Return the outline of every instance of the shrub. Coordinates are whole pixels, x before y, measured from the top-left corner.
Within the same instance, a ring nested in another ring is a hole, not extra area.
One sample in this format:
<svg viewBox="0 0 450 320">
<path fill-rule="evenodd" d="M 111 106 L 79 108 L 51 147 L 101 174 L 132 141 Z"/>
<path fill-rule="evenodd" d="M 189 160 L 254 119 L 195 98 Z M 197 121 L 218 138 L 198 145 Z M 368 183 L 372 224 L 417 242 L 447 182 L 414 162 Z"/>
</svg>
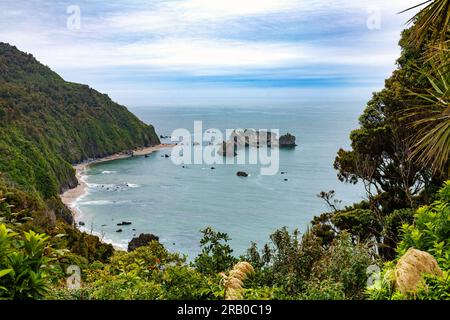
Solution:
<svg viewBox="0 0 450 320">
<path fill-rule="evenodd" d="M 185 264 L 185 258 L 177 254 L 168 252 L 160 243 L 153 241 L 147 246 L 140 247 L 131 252 L 116 252 L 108 263 L 93 262 L 83 272 L 83 278 L 82 289 L 72 291 L 64 288 L 55 290 L 50 293 L 49 297 L 59 299 L 96 299 L 107 300 L 112 299 L 131 300 L 188 299 L 215 299 L 223 293 L 219 285 L 220 276 L 206 276 Z"/>
<path fill-rule="evenodd" d="M 425 282 L 414 295 L 402 295 L 394 285 L 393 270 L 395 265 L 395 261 L 391 262 L 385 264 L 382 272 L 382 279 L 379 288 L 368 288 L 369 299 L 447 299 L 450 295 L 449 275 L 450 269 L 450 181 L 447 181 L 437 194 L 437 200 L 432 204 L 428 206 L 423 206 L 418 208 L 414 216 L 414 222 L 411 224 L 404 224 L 401 229 L 401 240 L 397 248 L 398 257 L 404 255 L 409 248 L 413 248 L 428 252 L 437 260 L 439 266 L 443 272 L 443 277 L 429 275 L 424 277 Z"/>
<path fill-rule="evenodd" d="M 232 256 L 233 251 L 227 243 L 230 239 L 226 233 L 217 232 L 210 227 L 208 227 L 201 231 L 204 237 L 200 240 L 200 244 L 202 247 L 202 251 L 195 259 L 193 266 L 201 273 L 211 275 L 228 270 L 237 262 L 236 258 Z"/>
<path fill-rule="evenodd" d="M 247 287 L 256 290 L 252 295 L 257 296 L 257 291 L 261 288 L 274 287 L 281 288 L 285 294 L 283 298 L 292 299 L 344 299 L 363 299 L 367 278 L 366 271 L 369 265 L 373 263 L 368 246 L 358 243 L 354 243 L 351 236 L 345 232 L 340 233 L 329 245 L 323 245 L 320 239 L 316 237 L 314 233 L 308 232 L 299 240 L 299 232 L 295 230 L 291 235 L 285 227 L 271 235 L 271 243 L 266 245 L 260 254 L 255 244 L 251 247 L 244 258 L 255 267 L 256 274 L 249 279 Z M 274 296 L 275 292 L 265 293 Z"/>
<path fill-rule="evenodd" d="M 367 271 L 369 266 L 375 262 L 371 257 L 370 250 L 368 246 L 362 243 L 353 243 L 350 235 L 344 232 L 339 235 L 334 241 L 323 257 L 315 266 L 316 277 L 323 282 L 328 290 L 332 288 L 333 295 L 330 296 L 338 297 L 341 293 L 340 299 L 344 297 L 347 299 L 363 299 L 366 287 L 368 276 Z M 336 294 L 337 287 L 341 292 Z"/>
<path fill-rule="evenodd" d="M 217 275 L 210 277 L 206 277 L 193 268 L 186 266 L 169 266 L 164 272 L 162 284 L 164 299 L 177 300 L 193 300 L 214 299 L 222 298 L 222 291 L 219 285 L 219 278 Z"/>
<path fill-rule="evenodd" d="M 42 299 L 49 289 L 50 281 L 49 276 L 57 270 L 53 270 L 57 267 L 52 263 L 55 260 L 45 255 L 45 251 L 49 249 L 47 246 L 48 237 L 44 234 L 38 234 L 32 231 L 26 232 L 21 237 L 7 229 L 6 225 L 0 223 L 0 299 Z"/>
<path fill-rule="evenodd" d="M 399 244 L 397 249 L 398 255 L 403 255 L 411 247 L 427 252 L 434 256 L 438 262 L 439 266 L 444 270 L 450 270 L 450 181 L 447 181 L 437 195 L 437 199 L 431 206 L 424 206 L 418 209 L 414 217 L 414 224 L 408 225 L 406 224 L 402 226 L 402 240 Z"/>
</svg>

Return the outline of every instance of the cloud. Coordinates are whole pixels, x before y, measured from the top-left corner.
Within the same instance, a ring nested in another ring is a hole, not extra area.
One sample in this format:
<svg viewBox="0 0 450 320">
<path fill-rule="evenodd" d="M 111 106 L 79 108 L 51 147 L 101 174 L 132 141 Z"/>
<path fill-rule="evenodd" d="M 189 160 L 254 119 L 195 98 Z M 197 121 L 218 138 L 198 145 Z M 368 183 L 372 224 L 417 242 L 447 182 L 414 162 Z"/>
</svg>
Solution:
<svg viewBox="0 0 450 320">
<path fill-rule="evenodd" d="M 412 5 L 412 1 L 369 0 L 355 1 L 333 0 L 157 0 L 149 2 L 130 0 L 119 3 L 103 1 L 97 2 L 78 0 L 82 15 L 81 30 L 66 30 L 67 13 L 65 9 L 70 1 L 18 1 L 0 3 L 0 41 L 9 42 L 30 53 L 69 79 L 99 86 L 107 92 L 120 80 L 123 87 L 129 90 L 152 80 L 152 86 L 164 83 L 164 90 L 196 83 L 206 86 L 221 83 L 221 87 L 248 86 L 308 86 L 307 80 L 318 86 L 332 86 L 333 81 L 355 86 L 378 86 L 394 67 L 395 60 L 399 53 L 397 43 L 405 22 L 413 13 L 398 15 L 399 11 Z M 381 30 L 369 30 L 365 23 L 375 7 L 380 15 Z"/>
</svg>

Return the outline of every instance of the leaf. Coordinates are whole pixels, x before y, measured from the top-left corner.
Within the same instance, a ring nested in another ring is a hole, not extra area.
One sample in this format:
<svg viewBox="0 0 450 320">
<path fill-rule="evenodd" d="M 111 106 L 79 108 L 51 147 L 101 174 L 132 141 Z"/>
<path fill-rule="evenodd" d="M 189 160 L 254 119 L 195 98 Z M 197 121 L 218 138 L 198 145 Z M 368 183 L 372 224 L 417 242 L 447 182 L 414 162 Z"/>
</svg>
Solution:
<svg viewBox="0 0 450 320">
<path fill-rule="evenodd" d="M 0 278 L 14 271 L 12 270 L 14 269 L 3 269 L 5 270 L 0 270 Z"/>
<path fill-rule="evenodd" d="M 57 235 L 53 237 L 58 238 L 66 237 L 69 235 L 65 234 L 57 234 Z"/>
</svg>

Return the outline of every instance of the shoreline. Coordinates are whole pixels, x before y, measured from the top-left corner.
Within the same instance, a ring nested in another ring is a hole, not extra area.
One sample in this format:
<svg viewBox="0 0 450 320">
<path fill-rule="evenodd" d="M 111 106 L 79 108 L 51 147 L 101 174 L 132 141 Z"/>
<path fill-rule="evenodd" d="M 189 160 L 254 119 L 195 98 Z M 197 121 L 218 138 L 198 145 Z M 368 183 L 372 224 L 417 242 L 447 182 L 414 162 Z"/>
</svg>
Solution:
<svg viewBox="0 0 450 320">
<path fill-rule="evenodd" d="M 165 149 L 172 148 L 175 144 L 162 144 L 154 146 L 136 149 L 131 152 L 121 152 L 105 157 L 87 161 L 82 163 L 77 164 L 73 166 L 76 171 L 76 177 L 79 184 L 74 188 L 66 190 L 64 193 L 60 194 L 60 198 L 64 205 L 70 210 L 75 222 L 77 216 L 81 215 L 81 211 L 75 206 L 76 202 L 87 193 L 87 185 L 83 178 L 85 173 L 90 166 L 95 164 L 122 159 L 129 158 L 133 156 L 144 156 L 160 150 Z"/>
</svg>

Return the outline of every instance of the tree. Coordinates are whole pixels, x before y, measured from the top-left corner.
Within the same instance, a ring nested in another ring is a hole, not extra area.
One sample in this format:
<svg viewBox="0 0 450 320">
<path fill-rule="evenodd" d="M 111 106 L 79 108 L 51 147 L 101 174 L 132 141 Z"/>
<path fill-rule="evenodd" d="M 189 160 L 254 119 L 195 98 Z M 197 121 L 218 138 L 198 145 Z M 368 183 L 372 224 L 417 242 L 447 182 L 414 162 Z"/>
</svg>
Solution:
<svg viewBox="0 0 450 320">
<path fill-rule="evenodd" d="M 407 22 L 414 22 L 409 38 L 417 49 L 426 44 L 424 53 L 417 62 L 416 68 L 428 81 L 430 85 L 427 89 L 414 86 L 410 89 L 411 95 L 416 99 L 412 101 L 411 106 L 404 111 L 402 116 L 410 123 L 410 127 L 415 129 L 415 133 L 411 136 L 412 146 L 411 158 L 425 166 L 431 166 L 434 172 L 438 172 L 445 178 L 449 177 L 449 167 L 448 160 L 450 152 L 450 66 L 449 43 L 450 19 L 450 0 L 428 0 L 403 12 L 428 4 L 423 9 Z"/>
<path fill-rule="evenodd" d="M 351 133 L 351 150 L 339 150 L 334 166 L 338 171 L 338 177 L 341 181 L 351 183 L 362 182 L 366 191 L 370 209 L 377 225 L 381 226 L 373 236 L 382 241 L 379 245 L 381 255 L 387 259 L 394 256 L 394 248 L 398 239 L 397 235 L 392 233 L 397 229 L 386 225 L 388 218 L 394 211 L 406 208 L 416 208 L 420 205 L 431 201 L 435 191 L 445 178 L 439 170 L 433 170 L 432 162 L 419 160 L 435 160 L 436 150 L 440 151 L 442 163 L 448 162 L 449 139 L 448 127 L 445 123 L 448 117 L 440 104 L 439 96 L 433 94 L 437 89 L 436 81 L 430 81 L 429 74 L 438 74 L 430 61 L 423 60 L 429 46 L 429 42 L 423 42 L 419 45 L 410 41 L 414 27 L 404 31 L 400 43 L 403 52 L 397 62 L 398 67 L 385 82 L 385 89 L 374 94 L 360 118 L 360 127 Z M 435 108 L 430 108 L 422 103 L 426 99 Z M 441 92 L 448 95 L 448 87 L 442 86 Z M 429 154 L 425 159 L 422 154 L 423 149 Z M 437 118 L 442 126 L 436 130 Z M 416 67 L 421 60 L 421 68 Z M 440 136 L 435 135 L 437 130 Z M 418 125 L 416 121 L 422 121 Z"/>
<path fill-rule="evenodd" d="M 408 122 L 400 117 L 399 113 L 408 108 L 408 103 L 411 99 L 410 88 L 416 87 L 427 88 L 432 87 L 425 78 L 415 67 L 415 63 L 423 53 L 423 48 L 417 48 L 409 42 L 410 30 L 405 30 L 400 41 L 403 52 L 397 61 L 398 69 L 394 71 L 391 77 L 385 81 L 385 88 L 381 91 L 374 94 L 360 118 L 360 127 L 350 134 L 352 150 L 339 150 L 334 166 L 338 171 L 338 178 L 344 182 L 355 183 L 359 181 L 363 183 L 373 210 L 380 215 L 386 214 L 396 209 L 416 206 L 415 199 L 423 189 L 427 188 L 433 182 L 433 176 L 429 169 L 411 160 L 412 144 L 411 135 L 415 134 L 414 129 L 410 127 Z"/>
<path fill-rule="evenodd" d="M 217 232 L 210 227 L 208 227 L 200 231 L 203 233 L 203 237 L 200 242 L 202 248 L 201 252 L 195 260 L 194 265 L 199 272 L 206 274 L 218 274 L 219 272 L 223 272 L 231 268 L 237 261 L 232 255 L 233 249 L 228 245 L 229 237 L 226 233 Z"/>
<path fill-rule="evenodd" d="M 428 63 L 432 66 L 430 71 L 419 70 L 430 83 L 431 87 L 426 89 L 418 88 L 411 89 L 411 94 L 418 99 L 412 106 L 406 109 L 403 115 L 404 119 L 411 121 L 410 127 L 414 129 L 416 133 L 412 137 L 413 151 L 412 149 L 411 158 L 416 160 L 425 166 L 431 166 L 433 171 L 444 176 L 445 178 L 449 177 L 450 133 L 450 56 L 448 51 L 444 51 L 439 55 L 434 56 Z"/>
<path fill-rule="evenodd" d="M 431 39 L 432 43 L 439 41 L 441 44 L 448 40 L 448 34 L 450 23 L 450 0 L 428 0 L 401 12 L 405 12 L 427 4 L 429 4 L 407 22 L 415 22 L 411 36 L 411 37 L 417 44 L 421 44 L 431 33 Z"/>
</svg>

